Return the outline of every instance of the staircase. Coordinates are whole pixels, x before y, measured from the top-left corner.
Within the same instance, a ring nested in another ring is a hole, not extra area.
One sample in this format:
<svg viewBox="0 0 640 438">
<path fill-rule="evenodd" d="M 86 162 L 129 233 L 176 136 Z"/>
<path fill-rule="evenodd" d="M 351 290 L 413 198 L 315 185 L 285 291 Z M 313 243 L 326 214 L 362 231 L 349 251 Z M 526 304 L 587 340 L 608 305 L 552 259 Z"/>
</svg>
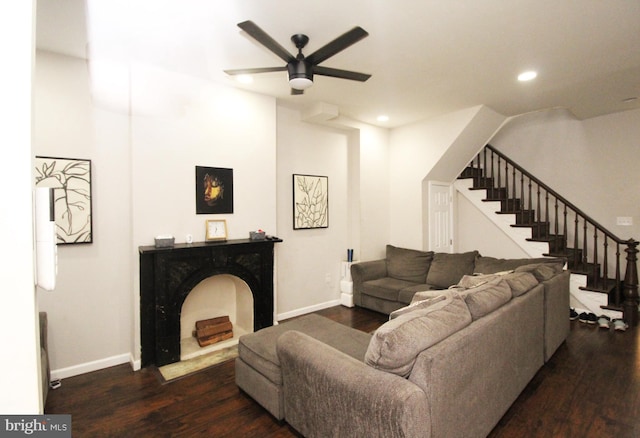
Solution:
<svg viewBox="0 0 640 438">
<path fill-rule="evenodd" d="M 638 324 L 638 279 L 636 263 L 638 242 L 618 238 L 531 174 L 488 144 L 462 172 L 458 179 L 471 181 L 468 189 L 474 191 L 484 191 L 482 201 L 496 207 L 495 213 L 501 216 L 509 215 L 508 226 L 516 230 L 524 230 L 525 240 L 532 249 L 526 252 L 532 254 L 566 258 L 568 268 L 574 274 L 582 276 L 586 279 L 579 289 L 606 295 L 606 304 L 600 307 L 610 310 L 623 312 L 625 320 L 633 326 Z M 621 271 L 626 264 L 624 279 Z M 626 253 L 624 261 L 622 251 Z"/>
</svg>

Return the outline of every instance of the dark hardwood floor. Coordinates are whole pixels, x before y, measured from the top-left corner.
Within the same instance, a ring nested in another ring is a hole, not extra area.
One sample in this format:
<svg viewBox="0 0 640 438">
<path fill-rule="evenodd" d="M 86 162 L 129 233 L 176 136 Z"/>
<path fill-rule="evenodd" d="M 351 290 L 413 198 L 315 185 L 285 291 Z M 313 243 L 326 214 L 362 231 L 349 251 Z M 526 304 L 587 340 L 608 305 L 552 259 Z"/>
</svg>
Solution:
<svg viewBox="0 0 640 438">
<path fill-rule="evenodd" d="M 126 364 L 66 379 L 61 388 L 49 392 L 45 412 L 51 414 L 72 414 L 73 437 L 98 437 L 103 436 L 126 437 L 299 437 L 297 433 L 285 423 L 279 422 L 235 386 L 233 360 L 176 381 L 161 385 L 154 368 L 148 368 L 135 372 Z M 622 332 L 608 331 L 576 321 L 571 323 L 571 335 L 546 365 L 539 371 L 492 432 L 489 437 L 640 437 L 640 354 L 638 350 L 638 328 Z M 366 331 L 374 330 L 388 318 L 384 315 L 358 308 L 350 309 L 340 306 L 316 312 L 346 325 Z"/>
</svg>

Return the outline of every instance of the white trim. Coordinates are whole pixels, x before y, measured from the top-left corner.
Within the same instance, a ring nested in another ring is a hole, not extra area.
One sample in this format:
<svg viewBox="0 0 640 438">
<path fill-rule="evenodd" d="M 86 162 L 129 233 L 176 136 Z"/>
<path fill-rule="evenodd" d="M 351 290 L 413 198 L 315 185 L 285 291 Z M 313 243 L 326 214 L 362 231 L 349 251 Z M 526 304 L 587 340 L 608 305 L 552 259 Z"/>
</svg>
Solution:
<svg viewBox="0 0 640 438">
<path fill-rule="evenodd" d="M 136 360 L 133 355 L 134 354 L 129 354 L 129 362 L 134 372 L 135 371 L 139 371 L 141 368 L 141 360 L 139 359 Z"/>
<path fill-rule="evenodd" d="M 277 320 L 279 321 L 302 315 L 320 310 L 327 308 L 336 306 L 341 304 L 340 298 L 326 302 L 287 312 L 278 315 Z"/>
<path fill-rule="evenodd" d="M 132 357 L 130 353 L 127 353 L 110 357 L 90 362 L 88 362 L 72 366 L 51 371 L 51 380 L 66 378 L 99 370 L 113 366 L 129 362 Z"/>
</svg>

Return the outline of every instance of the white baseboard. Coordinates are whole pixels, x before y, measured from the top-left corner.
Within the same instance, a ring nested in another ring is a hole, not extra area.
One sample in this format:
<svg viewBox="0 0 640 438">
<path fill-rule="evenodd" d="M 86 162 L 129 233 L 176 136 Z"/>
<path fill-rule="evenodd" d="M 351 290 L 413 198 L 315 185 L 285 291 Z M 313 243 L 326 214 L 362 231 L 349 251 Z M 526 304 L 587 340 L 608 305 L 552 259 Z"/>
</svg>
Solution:
<svg viewBox="0 0 640 438">
<path fill-rule="evenodd" d="M 302 315 L 320 310 L 331 307 L 336 306 L 341 304 L 340 299 L 334 300 L 302 308 L 287 312 L 282 313 L 277 315 L 277 320 L 279 321 Z"/>
<path fill-rule="evenodd" d="M 141 369 L 141 359 L 136 360 L 131 353 L 129 356 L 129 362 L 133 370 L 133 371 L 137 371 Z"/>
<path fill-rule="evenodd" d="M 62 379 L 94 371 L 129 362 L 131 363 L 132 356 L 128 353 L 80 364 L 69 367 L 53 370 L 51 372 L 51 379 Z"/>
</svg>

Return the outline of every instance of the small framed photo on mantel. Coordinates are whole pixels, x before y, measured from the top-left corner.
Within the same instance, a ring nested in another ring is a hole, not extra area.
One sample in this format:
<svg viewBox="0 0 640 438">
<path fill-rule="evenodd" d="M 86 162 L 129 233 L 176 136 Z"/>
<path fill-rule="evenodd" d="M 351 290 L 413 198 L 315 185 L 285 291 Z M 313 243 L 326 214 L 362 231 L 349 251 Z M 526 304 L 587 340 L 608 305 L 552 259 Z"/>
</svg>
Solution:
<svg viewBox="0 0 640 438">
<path fill-rule="evenodd" d="M 227 240 L 227 229 L 226 220 L 222 219 L 215 219 L 211 220 L 206 220 L 206 234 L 205 241 L 223 241 Z"/>
</svg>

